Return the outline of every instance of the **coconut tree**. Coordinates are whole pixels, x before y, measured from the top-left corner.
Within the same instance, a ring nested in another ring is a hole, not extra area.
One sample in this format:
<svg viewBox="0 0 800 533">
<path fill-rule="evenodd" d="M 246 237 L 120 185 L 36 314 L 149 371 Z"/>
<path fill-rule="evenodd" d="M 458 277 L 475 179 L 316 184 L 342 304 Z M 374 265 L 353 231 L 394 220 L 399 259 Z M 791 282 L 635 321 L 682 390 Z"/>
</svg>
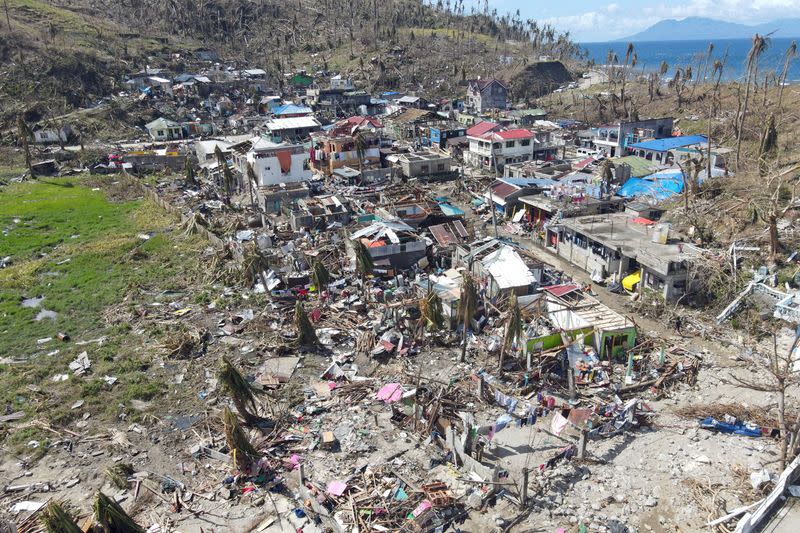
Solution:
<svg viewBox="0 0 800 533">
<path fill-rule="evenodd" d="M 135 522 L 115 500 L 98 491 L 95 497 L 93 507 L 95 520 L 102 530 L 111 533 L 144 533 L 144 529 Z"/>
<path fill-rule="evenodd" d="M 463 363 L 466 359 L 466 354 L 469 324 L 476 312 L 478 304 L 478 295 L 474 279 L 470 272 L 464 272 L 461 285 L 459 307 L 459 314 L 462 321 L 463 328 L 462 335 L 462 350 L 460 360 Z"/>
<path fill-rule="evenodd" d="M 184 172 L 186 181 L 188 185 L 193 186 L 197 185 L 196 174 L 195 167 L 191 159 L 192 158 L 187 157 L 185 161 L 184 168 Z"/>
<path fill-rule="evenodd" d="M 600 176 L 602 181 L 604 194 L 610 194 L 610 189 L 614 176 L 613 172 L 614 166 L 613 162 L 608 158 L 603 160 L 600 166 Z"/>
<path fill-rule="evenodd" d="M 229 408 L 225 407 L 223 411 L 223 421 L 226 440 L 234 466 L 241 473 L 249 473 L 258 459 L 258 454 L 245 432 L 242 428 L 236 416 Z"/>
<path fill-rule="evenodd" d="M 363 133 L 364 132 L 359 132 L 356 136 L 354 140 L 356 153 L 358 158 L 358 163 L 359 173 L 363 172 L 363 162 L 366 156 L 368 145 L 367 140 Z"/>
<path fill-rule="evenodd" d="M 317 259 L 312 263 L 312 275 L 320 300 L 322 297 L 323 289 L 325 289 L 331 281 L 331 277 L 329 271 L 321 260 Z"/>
<path fill-rule="evenodd" d="M 268 290 L 266 277 L 264 272 L 270 268 L 268 260 L 261 252 L 258 246 L 257 242 L 253 241 L 249 246 L 245 247 L 243 251 L 242 270 L 243 282 L 250 286 L 255 285 L 258 280 L 263 284 L 265 290 Z"/>
<path fill-rule="evenodd" d="M 508 315 L 506 319 L 504 340 L 501 347 L 499 361 L 499 370 L 502 372 L 505 354 L 509 350 L 516 344 L 521 342 L 523 335 L 523 323 L 520 309 L 516 295 L 512 292 L 508 301 Z"/>
<path fill-rule="evenodd" d="M 248 189 L 250 194 L 251 206 L 254 211 L 256 210 L 256 204 L 254 191 L 253 186 L 258 183 L 257 177 L 252 164 L 248 164 L 247 169 Z"/>
<path fill-rule="evenodd" d="M 264 420 L 254 413 L 257 409 L 253 388 L 250 384 L 226 356 L 220 358 L 218 365 L 218 380 L 223 390 L 230 395 L 232 401 L 239 415 L 249 424 L 254 424 Z"/>
<path fill-rule="evenodd" d="M 768 46 L 768 41 L 761 35 L 755 34 L 752 40 L 752 46 L 748 53 L 746 61 L 746 86 L 744 99 L 738 120 L 737 131 L 736 154 L 736 164 L 738 169 L 740 163 L 741 147 L 744 130 L 746 116 L 748 108 L 751 90 L 751 86 L 755 80 L 757 84 L 757 75 L 759 60 L 761 56 L 766 50 Z"/>
<path fill-rule="evenodd" d="M 774 153 L 777 148 L 778 136 L 775 115 L 771 114 L 769 117 L 762 136 L 761 142 L 759 146 L 759 153 L 758 157 L 759 165 L 759 170 L 762 176 L 768 171 L 767 158 Z"/>
<path fill-rule="evenodd" d="M 320 342 L 317 336 L 314 328 L 300 300 L 297 300 L 295 308 L 294 320 L 296 328 L 298 332 L 297 343 L 301 346 L 318 346 Z"/>
<path fill-rule="evenodd" d="M 626 100 L 626 83 L 628 75 L 628 68 L 635 68 L 638 61 L 638 58 L 633 43 L 629 42 L 627 45 L 622 71 L 621 90 L 620 98 L 623 106 L 623 110 L 628 114 Z"/>
<path fill-rule="evenodd" d="M 779 79 L 778 112 L 782 113 L 782 98 L 788 72 L 791 61 L 797 57 L 797 42 L 793 40 L 787 49 L 784 55 L 784 64 Z"/>
<path fill-rule="evenodd" d="M 220 147 L 217 145 L 215 149 L 215 154 L 218 165 L 222 173 L 222 190 L 226 201 L 229 202 L 234 190 L 234 182 L 232 172 Z"/>
<path fill-rule="evenodd" d="M 444 326 L 445 320 L 443 309 L 442 300 L 435 291 L 429 289 L 425 297 L 421 298 L 419 302 L 419 309 L 421 314 L 421 318 L 424 322 L 425 326 L 428 331 L 438 331 Z"/>
</svg>

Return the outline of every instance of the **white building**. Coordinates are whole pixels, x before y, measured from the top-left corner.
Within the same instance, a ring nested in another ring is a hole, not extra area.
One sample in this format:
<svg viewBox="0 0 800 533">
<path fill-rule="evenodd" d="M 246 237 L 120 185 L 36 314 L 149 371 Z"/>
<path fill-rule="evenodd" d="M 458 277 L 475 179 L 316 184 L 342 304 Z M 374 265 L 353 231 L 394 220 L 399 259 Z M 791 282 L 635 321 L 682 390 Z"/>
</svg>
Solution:
<svg viewBox="0 0 800 533">
<path fill-rule="evenodd" d="M 330 88 L 336 90 L 345 90 L 350 91 L 355 89 L 353 82 L 349 79 L 344 78 L 340 75 L 335 75 L 330 80 Z"/>
<path fill-rule="evenodd" d="M 302 140 L 310 136 L 310 133 L 321 130 L 321 124 L 314 116 L 304 116 L 302 117 L 281 118 L 273 119 L 266 124 L 266 127 L 273 139 L 290 140 Z"/>
<path fill-rule="evenodd" d="M 260 187 L 305 181 L 311 179 L 312 175 L 309 164 L 309 153 L 301 144 L 281 143 L 275 143 L 261 137 L 256 137 L 231 147 L 236 168 L 247 178 L 248 166 L 252 165 L 255 174 Z"/>
<path fill-rule="evenodd" d="M 146 130 L 152 139 L 156 141 L 174 140 L 183 138 L 183 131 L 181 125 L 176 122 L 161 117 L 145 125 Z"/>
<path fill-rule="evenodd" d="M 534 152 L 534 135 L 531 131 L 524 129 L 514 129 L 497 132 L 492 132 L 477 136 L 468 136 L 469 144 L 469 150 L 464 154 L 465 162 L 471 166 L 492 169 L 497 165 L 497 170 L 501 171 L 506 163 L 514 163 L 532 160 Z"/>
</svg>

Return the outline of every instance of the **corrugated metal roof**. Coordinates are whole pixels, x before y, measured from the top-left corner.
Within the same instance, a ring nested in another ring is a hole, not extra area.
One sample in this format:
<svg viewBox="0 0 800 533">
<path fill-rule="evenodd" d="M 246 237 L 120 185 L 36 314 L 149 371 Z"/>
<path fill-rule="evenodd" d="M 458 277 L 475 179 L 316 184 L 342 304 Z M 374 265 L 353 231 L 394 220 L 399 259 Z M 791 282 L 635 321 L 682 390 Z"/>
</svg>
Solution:
<svg viewBox="0 0 800 533">
<path fill-rule="evenodd" d="M 497 182 L 491 186 L 491 190 L 492 194 L 497 197 L 504 199 L 511 194 L 520 190 L 520 187 L 510 184 L 501 182 Z"/>
<path fill-rule="evenodd" d="M 499 124 L 492 122 L 487 121 L 483 121 L 474 125 L 466 130 L 467 136 L 480 136 L 485 134 L 499 126 Z"/>
<path fill-rule="evenodd" d="M 497 250 L 489 254 L 481 261 L 483 266 L 484 270 L 489 272 L 497 285 L 501 290 L 519 287 L 524 287 L 532 284 L 536 281 L 534 276 L 519 255 L 510 246 L 504 245 Z"/>
</svg>

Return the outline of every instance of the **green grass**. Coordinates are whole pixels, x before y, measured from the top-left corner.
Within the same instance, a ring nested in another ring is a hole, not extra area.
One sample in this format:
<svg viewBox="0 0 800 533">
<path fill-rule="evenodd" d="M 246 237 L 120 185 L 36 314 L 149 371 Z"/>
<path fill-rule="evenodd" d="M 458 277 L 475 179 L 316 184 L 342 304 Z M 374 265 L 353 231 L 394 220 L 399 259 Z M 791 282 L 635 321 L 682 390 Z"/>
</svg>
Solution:
<svg viewBox="0 0 800 533">
<path fill-rule="evenodd" d="M 69 423 L 74 417 L 89 410 L 98 420 L 114 418 L 131 400 L 162 400 L 167 389 L 164 370 L 152 366 L 151 355 L 145 348 L 146 338 L 125 322 L 110 326 L 104 319 L 104 310 L 127 299 L 127 310 L 137 303 L 148 304 L 141 291 L 185 290 L 187 265 L 195 265 L 203 243 L 174 230 L 175 220 L 149 201 L 134 198 L 112 203 L 103 192 L 112 191 L 114 197 L 133 198 L 126 186 L 112 183 L 114 179 L 77 178 L 25 182 L 0 189 L 0 229 L 8 229 L 7 236 L 0 236 L 0 256 L 12 256 L 13 265 L 0 271 L 0 356 L 23 362 L 0 365 L 0 406 L 11 405 L 12 409 L 25 411 L 28 418 L 43 418 L 56 426 Z M 91 374 L 56 383 L 52 381 L 53 374 L 69 374 L 68 363 L 86 349 L 92 362 Z M 20 306 L 22 298 L 42 295 L 42 307 L 59 313 L 55 320 L 34 321 L 39 310 Z M 58 332 L 67 332 L 73 339 L 65 344 L 54 339 L 39 346 L 36 340 L 56 336 Z M 106 339 L 102 344 L 76 345 L 76 341 L 90 340 L 102 337 Z M 118 377 L 118 383 L 110 387 L 101 379 L 106 375 Z M 71 410 L 71 404 L 80 397 L 85 403 L 80 410 Z M 153 235 L 148 241 L 138 237 L 145 232 Z M 23 441 L 16 437 L 8 442 L 18 445 Z M 0 435 L 0 440 L 14 435 Z"/>
</svg>

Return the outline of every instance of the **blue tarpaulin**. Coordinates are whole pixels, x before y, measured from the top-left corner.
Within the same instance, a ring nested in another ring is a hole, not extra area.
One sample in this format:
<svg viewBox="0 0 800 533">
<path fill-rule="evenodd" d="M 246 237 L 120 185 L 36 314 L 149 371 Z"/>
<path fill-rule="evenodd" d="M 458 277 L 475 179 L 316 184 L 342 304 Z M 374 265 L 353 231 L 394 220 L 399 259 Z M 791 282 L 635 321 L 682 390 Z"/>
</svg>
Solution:
<svg viewBox="0 0 800 533">
<path fill-rule="evenodd" d="M 761 437 L 762 435 L 761 430 L 756 426 L 744 424 L 738 421 L 734 424 L 718 421 L 712 417 L 708 417 L 700 420 L 700 427 L 706 429 L 714 430 L 726 433 L 731 433 L 751 437 Z"/>
<path fill-rule="evenodd" d="M 443 214 L 447 216 L 463 216 L 465 213 L 458 208 L 450 204 L 446 203 L 440 203 L 439 206 Z"/>
<path fill-rule="evenodd" d="M 668 171 L 650 175 L 645 178 L 629 178 L 623 186 L 617 191 L 617 195 L 626 198 L 632 198 L 647 197 L 659 201 L 664 200 L 683 191 L 683 181 L 681 171 Z"/>
</svg>

